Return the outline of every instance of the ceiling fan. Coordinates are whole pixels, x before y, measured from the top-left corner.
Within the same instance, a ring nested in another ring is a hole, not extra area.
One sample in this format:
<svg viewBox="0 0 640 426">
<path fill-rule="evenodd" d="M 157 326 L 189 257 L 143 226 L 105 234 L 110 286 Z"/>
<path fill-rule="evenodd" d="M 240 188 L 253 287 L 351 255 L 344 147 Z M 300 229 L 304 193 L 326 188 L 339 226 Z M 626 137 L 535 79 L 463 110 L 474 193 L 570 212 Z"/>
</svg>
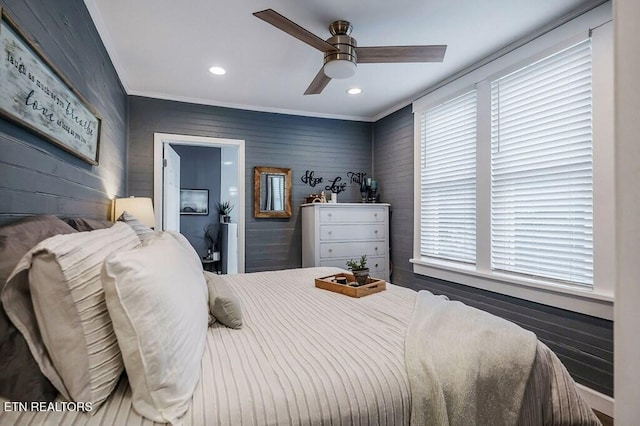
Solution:
<svg viewBox="0 0 640 426">
<path fill-rule="evenodd" d="M 306 95 L 321 93 L 332 78 L 338 79 L 351 77 L 355 72 L 358 63 L 385 63 L 418 62 L 442 62 L 447 46 L 443 45 L 393 46 L 358 47 L 356 40 L 350 36 L 352 25 L 347 21 L 341 20 L 335 21 L 329 25 L 329 30 L 332 36 L 325 41 L 272 9 L 268 9 L 253 13 L 253 15 L 317 49 L 324 53 L 324 64 L 304 93 Z"/>
</svg>

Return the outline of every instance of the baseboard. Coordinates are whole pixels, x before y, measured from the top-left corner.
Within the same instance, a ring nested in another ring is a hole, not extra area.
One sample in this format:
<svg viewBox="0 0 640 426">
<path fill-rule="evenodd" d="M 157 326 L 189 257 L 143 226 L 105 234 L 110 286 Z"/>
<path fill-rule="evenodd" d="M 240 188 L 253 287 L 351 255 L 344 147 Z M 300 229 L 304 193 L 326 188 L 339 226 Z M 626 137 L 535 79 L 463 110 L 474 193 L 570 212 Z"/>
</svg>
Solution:
<svg viewBox="0 0 640 426">
<path fill-rule="evenodd" d="M 584 400 L 594 409 L 614 419 L 614 398 L 596 391 L 586 386 L 576 383 L 576 386 Z"/>
</svg>

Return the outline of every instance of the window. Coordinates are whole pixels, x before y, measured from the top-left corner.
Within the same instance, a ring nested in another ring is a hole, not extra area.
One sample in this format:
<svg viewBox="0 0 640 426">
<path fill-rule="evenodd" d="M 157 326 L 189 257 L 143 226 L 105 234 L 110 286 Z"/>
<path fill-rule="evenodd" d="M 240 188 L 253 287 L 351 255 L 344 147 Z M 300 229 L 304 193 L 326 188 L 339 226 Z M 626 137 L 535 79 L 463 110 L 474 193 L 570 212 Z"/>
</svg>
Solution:
<svg viewBox="0 0 640 426">
<path fill-rule="evenodd" d="M 587 40 L 491 82 L 491 269 L 562 281 L 591 288 L 593 283 L 592 110 L 591 83 L 591 42 Z"/>
<path fill-rule="evenodd" d="M 615 237 L 613 123 L 613 32 L 609 14 L 593 13 L 588 37 L 582 23 L 571 24 L 571 39 L 562 28 L 563 42 L 552 33 L 482 66 L 438 88 L 413 103 L 414 121 L 415 216 L 413 270 L 419 274 L 480 288 L 612 320 L 616 249 Z"/>
<path fill-rule="evenodd" d="M 421 153 L 421 239 L 420 252 L 422 256 L 471 263 L 475 263 L 475 214 L 476 196 L 475 192 L 476 156 L 476 91 L 471 92 L 424 112 L 421 121 L 422 146 Z"/>
<path fill-rule="evenodd" d="M 591 288 L 593 283 L 593 248 L 591 44 L 588 39 L 500 77 L 486 80 L 484 96 L 478 97 L 475 89 L 421 112 L 420 257 L 475 265 L 477 245 L 489 249 L 488 265 L 479 265 L 490 271 L 514 274 L 535 279 Z M 490 175 L 487 201 L 476 197 L 478 176 L 476 152 L 484 141 L 478 135 L 477 114 L 483 107 L 491 112 L 485 117 L 490 127 Z M 485 206 L 490 214 L 488 241 L 476 241 L 476 227 L 487 225 L 479 222 L 476 205 Z"/>
</svg>

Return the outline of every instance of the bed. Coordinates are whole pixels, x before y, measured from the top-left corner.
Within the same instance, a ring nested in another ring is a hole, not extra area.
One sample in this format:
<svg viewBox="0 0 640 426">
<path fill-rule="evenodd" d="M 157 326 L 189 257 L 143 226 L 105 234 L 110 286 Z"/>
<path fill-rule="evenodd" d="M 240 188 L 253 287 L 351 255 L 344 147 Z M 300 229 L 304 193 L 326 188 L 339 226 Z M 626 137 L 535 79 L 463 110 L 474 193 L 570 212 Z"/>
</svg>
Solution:
<svg viewBox="0 0 640 426">
<path fill-rule="evenodd" d="M 177 355 L 187 363 L 197 363 L 197 376 L 192 387 L 180 395 L 184 403 L 179 415 L 165 417 L 172 423 L 188 425 L 373 424 L 397 425 L 444 424 L 495 424 L 600 424 L 578 393 L 572 380 L 555 355 L 540 342 L 525 335 L 530 362 L 510 359 L 510 348 L 490 366 L 495 347 L 484 349 L 471 347 L 473 329 L 481 342 L 498 324 L 509 329 L 496 338 L 512 342 L 515 325 L 445 298 L 388 284 L 386 291 L 357 299 L 314 287 L 314 278 L 345 272 L 335 268 L 311 268 L 222 276 L 202 271 L 199 261 L 182 246 L 171 258 L 186 255 L 180 265 L 200 274 L 209 294 L 203 294 L 201 282 L 193 288 L 194 299 L 210 299 L 203 309 L 199 301 L 180 314 L 180 295 L 173 294 L 177 308 L 168 315 L 159 302 L 140 308 L 140 317 L 150 317 L 162 310 L 164 317 L 153 317 L 157 324 L 183 317 L 200 324 L 177 333 L 175 339 L 152 341 L 148 344 L 160 353 L 173 351 L 170 345 L 193 348 Z M 51 405 L 42 405 L 39 412 L 3 397 L 0 424 L 149 425 L 155 423 L 136 394 L 142 379 L 130 360 L 115 308 L 108 302 L 114 293 L 112 284 L 104 284 L 108 309 L 125 365 L 120 374 L 114 375 L 112 390 L 88 412 L 61 403 L 70 399 L 59 394 Z M 213 316 L 200 325 L 201 310 L 214 311 L 212 287 L 229 291 L 233 309 L 241 310 L 241 328 L 231 328 Z M 102 281 L 130 266 L 144 264 L 136 255 L 147 250 L 129 235 L 125 239 L 136 246 L 111 255 L 100 268 Z M 151 263 L 172 247 L 185 243 L 156 233 L 147 236 L 157 248 Z M 82 252 L 88 241 L 101 241 L 106 230 L 83 231 L 97 238 L 82 237 Z M 162 381 L 176 373 L 169 361 L 159 370 Z M 5 310 L 12 310 L 8 303 L 6 284 L 2 299 Z M 177 286 L 175 278 L 166 285 L 168 295 Z M 466 362 L 471 368 L 449 368 L 452 364 Z M 172 324 L 157 326 L 171 335 Z M 520 378 L 506 377 L 518 369 Z M 7 277 L 10 288 L 16 275 Z M 503 392 L 486 392 L 499 386 Z M 16 269 L 26 262 L 23 255 Z M 148 368 L 143 361 L 138 370 Z M 189 376 L 189 370 L 176 375 Z M 461 357 L 465 345 L 470 349 Z"/>
</svg>

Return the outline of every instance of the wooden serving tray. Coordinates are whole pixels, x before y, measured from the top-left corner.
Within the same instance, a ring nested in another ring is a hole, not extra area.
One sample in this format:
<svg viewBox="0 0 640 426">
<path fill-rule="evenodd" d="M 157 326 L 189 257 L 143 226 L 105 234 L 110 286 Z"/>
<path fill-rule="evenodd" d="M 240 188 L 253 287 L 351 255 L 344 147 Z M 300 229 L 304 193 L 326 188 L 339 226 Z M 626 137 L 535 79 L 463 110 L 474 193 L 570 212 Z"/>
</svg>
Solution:
<svg viewBox="0 0 640 426">
<path fill-rule="evenodd" d="M 374 278 L 368 278 L 368 283 L 364 285 L 355 287 L 347 284 L 341 284 L 336 282 L 336 278 L 346 278 L 348 282 L 354 282 L 356 281 L 353 275 L 348 273 L 340 273 L 315 279 L 315 287 L 346 295 L 352 297 L 358 298 L 386 290 L 386 281 Z"/>
</svg>

